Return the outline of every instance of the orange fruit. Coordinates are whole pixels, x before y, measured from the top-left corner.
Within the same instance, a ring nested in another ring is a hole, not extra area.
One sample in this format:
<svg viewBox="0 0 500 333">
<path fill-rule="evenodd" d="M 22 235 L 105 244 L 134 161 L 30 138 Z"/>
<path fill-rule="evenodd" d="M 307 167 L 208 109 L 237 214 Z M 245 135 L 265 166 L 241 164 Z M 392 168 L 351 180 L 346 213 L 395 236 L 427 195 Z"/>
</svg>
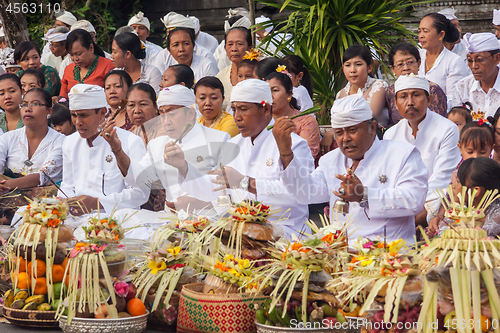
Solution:
<svg viewBox="0 0 500 333">
<path fill-rule="evenodd" d="M 21 257 L 19 257 L 20 261 L 19 262 L 19 272 L 26 272 L 27 263 L 25 259 Z"/>
<path fill-rule="evenodd" d="M 45 275 L 46 271 L 46 265 L 44 261 L 36 259 L 36 272 L 33 273 L 32 270 L 32 262 L 29 263 L 27 267 L 27 271 L 30 276 L 34 276 L 35 278 L 42 277 Z"/>
<path fill-rule="evenodd" d="M 62 265 L 53 265 L 52 271 L 53 281 L 54 283 L 61 282 L 63 281 L 64 275 L 65 270 Z"/>
<path fill-rule="evenodd" d="M 484 315 L 481 315 L 481 328 L 482 332 L 487 332 L 491 327 L 491 323 L 488 317 Z"/>
<path fill-rule="evenodd" d="M 144 304 L 140 299 L 136 298 L 131 298 L 127 303 L 127 312 L 132 316 L 140 316 L 146 314 L 146 308 Z"/>
<path fill-rule="evenodd" d="M 48 291 L 46 278 L 45 277 L 41 277 L 36 279 L 35 284 L 34 294 L 39 295 L 43 295 L 47 294 Z"/>
<path fill-rule="evenodd" d="M 68 264 L 69 258 L 67 257 L 66 256 L 64 260 L 61 264 L 61 265 L 65 270 Z"/>
<path fill-rule="evenodd" d="M 16 287 L 20 289 L 28 289 L 29 287 L 30 281 L 29 276 L 26 272 L 22 272 L 17 275 L 17 285 Z"/>
</svg>

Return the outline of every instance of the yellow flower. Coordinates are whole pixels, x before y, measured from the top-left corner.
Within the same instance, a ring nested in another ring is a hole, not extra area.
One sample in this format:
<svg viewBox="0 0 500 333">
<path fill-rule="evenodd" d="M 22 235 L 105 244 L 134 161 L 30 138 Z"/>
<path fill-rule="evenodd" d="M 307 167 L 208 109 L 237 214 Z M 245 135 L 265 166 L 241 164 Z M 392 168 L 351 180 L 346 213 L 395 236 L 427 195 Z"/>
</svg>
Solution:
<svg viewBox="0 0 500 333">
<path fill-rule="evenodd" d="M 241 276 L 240 275 L 240 273 L 238 273 L 234 268 L 231 268 L 228 272 L 233 275 L 237 277 Z"/>
<path fill-rule="evenodd" d="M 286 71 L 286 69 L 287 69 L 285 65 L 279 65 L 276 70 L 276 71 L 281 73 L 282 72 Z"/>
<path fill-rule="evenodd" d="M 231 254 L 229 254 L 225 256 L 225 260 L 230 261 L 234 260 L 234 256 Z"/>
<path fill-rule="evenodd" d="M 238 265 L 240 269 L 243 269 L 249 267 L 250 263 L 248 259 L 241 259 L 240 261 L 239 259 Z"/>
<path fill-rule="evenodd" d="M 167 249 L 167 252 L 171 253 L 173 256 L 177 256 L 175 255 L 179 254 L 180 250 L 180 247 L 176 246 L 177 247 Z"/>
<path fill-rule="evenodd" d="M 163 261 L 158 262 L 154 261 L 150 261 L 148 265 L 148 268 L 151 269 L 151 273 L 154 275 L 158 273 L 158 271 L 163 270 L 165 270 L 167 267 L 165 262 Z"/>
</svg>

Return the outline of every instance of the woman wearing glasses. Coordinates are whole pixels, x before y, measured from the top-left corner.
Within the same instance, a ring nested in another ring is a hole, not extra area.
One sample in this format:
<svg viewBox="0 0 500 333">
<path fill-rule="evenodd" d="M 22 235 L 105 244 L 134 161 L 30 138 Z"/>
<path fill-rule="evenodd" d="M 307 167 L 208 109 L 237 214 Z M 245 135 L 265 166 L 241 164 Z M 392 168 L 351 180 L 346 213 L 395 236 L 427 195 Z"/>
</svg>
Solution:
<svg viewBox="0 0 500 333">
<path fill-rule="evenodd" d="M 396 78 L 402 75 L 412 74 L 417 75 L 421 60 L 418 49 L 414 45 L 407 43 L 399 43 L 392 47 L 389 53 L 389 66 Z M 447 114 L 447 99 L 445 93 L 436 83 L 430 82 L 430 101 L 428 105 L 429 109 L 445 117 Z M 386 93 L 386 101 L 389 111 L 390 125 L 397 124 L 402 118 L 395 105 L 394 95 L 394 84 L 387 88 Z"/>
<path fill-rule="evenodd" d="M 24 127 L 6 133 L 0 136 L 0 168 L 5 172 L 0 178 L 0 193 L 5 193 L 15 189 L 35 189 L 40 186 L 47 185 L 52 185 L 51 180 L 57 182 L 62 180 L 62 145 L 65 137 L 48 126 L 52 110 L 52 100 L 50 95 L 45 89 L 35 88 L 30 90 L 25 94 L 24 99 L 19 106 Z M 13 210 L 3 211 L 2 217 L 8 221 L 13 217 Z M 18 205 L 25 203 L 15 200 Z M 30 196 L 26 192 L 22 194 Z"/>
</svg>

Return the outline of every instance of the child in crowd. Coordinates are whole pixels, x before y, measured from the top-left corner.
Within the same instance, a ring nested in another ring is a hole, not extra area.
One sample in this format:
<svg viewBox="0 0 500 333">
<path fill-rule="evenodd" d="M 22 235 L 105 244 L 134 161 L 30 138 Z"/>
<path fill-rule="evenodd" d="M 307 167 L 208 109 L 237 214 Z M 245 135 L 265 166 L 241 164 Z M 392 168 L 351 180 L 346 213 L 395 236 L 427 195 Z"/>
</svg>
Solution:
<svg viewBox="0 0 500 333">
<path fill-rule="evenodd" d="M 458 126 L 459 130 L 460 131 L 461 131 L 465 124 L 472 122 L 472 118 L 470 108 L 466 107 L 453 107 L 449 112 L 447 116 L 448 119 L 453 122 Z"/>
<path fill-rule="evenodd" d="M 298 106 L 300 111 L 304 111 L 308 109 L 313 107 L 313 103 L 312 99 L 313 95 L 313 84 L 312 79 L 308 70 L 304 65 L 302 60 L 299 56 L 295 55 L 289 55 L 282 59 L 283 64 L 286 66 L 287 70 L 291 75 L 292 82 L 293 86 L 293 96 L 297 101 Z"/>
<path fill-rule="evenodd" d="M 64 97 L 58 103 L 54 105 L 52 109 L 51 122 L 54 129 L 58 132 L 67 136 L 75 132 L 76 131 L 75 127 L 72 122 L 70 113 L 68 103 Z"/>
<path fill-rule="evenodd" d="M 189 88 L 194 88 L 194 74 L 192 70 L 189 66 L 182 64 L 177 64 L 171 66 L 167 68 L 167 70 L 163 73 L 162 80 L 159 85 L 161 89 L 172 86 L 176 84 L 180 84 Z"/>
<path fill-rule="evenodd" d="M 239 64 L 238 66 L 237 73 L 238 82 L 244 81 L 244 80 L 253 78 L 257 79 L 258 78 L 255 73 L 255 69 L 258 63 L 258 60 L 246 59 L 244 58 Z"/>
<path fill-rule="evenodd" d="M 23 96 L 30 90 L 34 88 L 39 88 L 44 89 L 45 85 L 45 79 L 43 74 L 39 71 L 35 69 L 31 68 L 29 68 L 22 73 L 20 77 L 21 84 L 22 88 L 22 92 Z"/>
<path fill-rule="evenodd" d="M 479 119 L 479 121 L 472 121 L 468 123 L 462 128 L 458 145 L 460 149 L 462 160 L 459 165 L 459 166 L 468 159 L 482 157 L 489 158 L 493 149 L 494 143 L 494 137 L 492 125 L 486 119 Z M 441 206 L 439 211 L 436 216 L 429 223 L 427 230 L 427 235 L 431 237 L 435 235 L 439 228 L 441 222 L 444 218 L 444 208 Z M 462 182 L 460 182 L 456 170 L 452 175 L 451 184 L 455 192 L 457 193 L 461 192 Z"/>
</svg>

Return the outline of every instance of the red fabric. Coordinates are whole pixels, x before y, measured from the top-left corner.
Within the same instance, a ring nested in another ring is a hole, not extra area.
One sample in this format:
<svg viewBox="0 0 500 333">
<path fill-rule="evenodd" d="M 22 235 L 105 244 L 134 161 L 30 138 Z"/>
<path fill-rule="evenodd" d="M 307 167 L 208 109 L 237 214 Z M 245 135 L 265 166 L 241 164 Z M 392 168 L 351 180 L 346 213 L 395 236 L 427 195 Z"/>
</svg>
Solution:
<svg viewBox="0 0 500 333">
<path fill-rule="evenodd" d="M 105 76 L 110 70 L 114 69 L 114 65 L 111 60 L 103 57 L 99 57 L 96 68 L 92 74 L 84 80 L 84 84 L 89 84 L 98 85 L 104 88 L 104 80 Z M 75 67 L 75 63 L 72 63 L 66 67 L 63 77 L 61 81 L 61 87 L 60 96 L 68 99 L 68 93 L 73 86 L 80 83 L 74 79 L 73 75 L 73 71 Z"/>
</svg>

